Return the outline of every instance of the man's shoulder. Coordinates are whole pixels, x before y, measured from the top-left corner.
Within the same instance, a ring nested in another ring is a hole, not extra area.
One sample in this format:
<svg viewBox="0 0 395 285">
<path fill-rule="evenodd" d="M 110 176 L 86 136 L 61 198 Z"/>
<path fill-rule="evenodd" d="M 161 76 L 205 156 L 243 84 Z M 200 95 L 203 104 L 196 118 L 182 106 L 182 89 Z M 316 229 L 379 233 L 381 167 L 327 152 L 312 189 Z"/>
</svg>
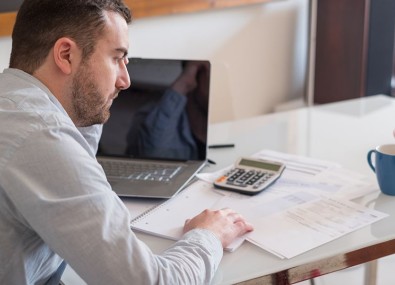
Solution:
<svg viewBox="0 0 395 285">
<path fill-rule="evenodd" d="M 30 127 L 34 124 L 40 125 L 40 123 L 45 125 L 52 124 L 58 125 L 61 123 L 68 125 L 72 124 L 71 120 L 67 115 L 59 103 L 54 96 L 50 94 L 49 90 L 45 90 L 45 86 L 40 83 L 33 77 L 18 70 L 6 70 L 5 72 L 0 74 L 0 117 L 10 120 L 12 124 L 17 123 L 19 118 L 22 120 L 28 120 L 25 122 L 30 122 Z"/>
</svg>

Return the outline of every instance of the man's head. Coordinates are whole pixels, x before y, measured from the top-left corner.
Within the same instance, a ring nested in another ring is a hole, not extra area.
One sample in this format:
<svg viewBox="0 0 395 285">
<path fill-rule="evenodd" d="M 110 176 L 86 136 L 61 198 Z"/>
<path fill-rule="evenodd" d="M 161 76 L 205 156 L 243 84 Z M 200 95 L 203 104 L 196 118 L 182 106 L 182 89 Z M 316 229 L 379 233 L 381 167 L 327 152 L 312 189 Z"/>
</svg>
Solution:
<svg viewBox="0 0 395 285">
<path fill-rule="evenodd" d="M 24 71 L 34 76 L 44 84 L 60 102 L 76 126 L 83 127 L 106 122 L 110 114 L 110 106 L 120 90 L 127 88 L 131 84 L 126 66 L 127 62 L 128 40 L 128 24 L 131 20 L 130 11 L 120 0 L 25 0 L 19 11 L 13 33 L 13 43 L 10 66 Z"/>
<path fill-rule="evenodd" d="M 101 36 L 105 23 L 103 15 L 104 11 L 109 11 L 118 13 L 124 18 L 127 23 L 131 23 L 131 15 L 129 9 L 125 6 L 121 0 L 25 0 L 19 9 L 12 36 L 12 49 L 10 63 L 10 68 L 17 68 L 31 74 L 42 64 L 51 49 L 59 38 L 64 37 L 68 37 L 74 40 L 83 52 L 83 56 L 86 60 L 93 52 L 97 39 Z"/>
</svg>

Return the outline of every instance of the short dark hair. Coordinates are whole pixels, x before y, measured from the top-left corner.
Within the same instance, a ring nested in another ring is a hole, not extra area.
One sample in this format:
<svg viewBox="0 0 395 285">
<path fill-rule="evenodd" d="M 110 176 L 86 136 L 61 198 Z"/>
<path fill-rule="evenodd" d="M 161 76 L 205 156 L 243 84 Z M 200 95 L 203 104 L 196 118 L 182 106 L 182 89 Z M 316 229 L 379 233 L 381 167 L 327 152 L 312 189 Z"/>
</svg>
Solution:
<svg viewBox="0 0 395 285">
<path fill-rule="evenodd" d="M 116 12 L 122 16 L 128 24 L 131 22 L 131 13 L 128 7 L 124 4 L 122 0 L 25 0 L 22 4 L 18 12 L 12 35 L 12 48 L 10 62 L 10 67 L 20 69 L 31 74 L 42 65 L 50 50 L 58 39 L 62 37 L 69 37 L 75 41 L 78 46 L 82 49 L 83 58 L 87 58 L 93 53 L 97 40 L 101 35 L 105 24 L 104 11 Z"/>
</svg>

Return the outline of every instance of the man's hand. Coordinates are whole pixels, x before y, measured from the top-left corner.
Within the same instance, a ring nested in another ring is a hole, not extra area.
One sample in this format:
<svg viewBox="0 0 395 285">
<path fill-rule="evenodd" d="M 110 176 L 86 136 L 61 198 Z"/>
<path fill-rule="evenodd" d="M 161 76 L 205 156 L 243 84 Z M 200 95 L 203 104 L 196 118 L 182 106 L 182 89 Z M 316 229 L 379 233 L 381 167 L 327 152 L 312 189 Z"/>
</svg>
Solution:
<svg viewBox="0 0 395 285">
<path fill-rule="evenodd" d="M 184 68 L 183 72 L 180 75 L 172 85 L 172 89 L 181 95 L 186 95 L 191 91 L 197 87 L 198 83 L 198 73 L 201 71 L 206 71 L 207 73 L 208 68 L 207 64 L 205 62 L 189 61 Z"/>
<path fill-rule="evenodd" d="M 234 239 L 244 234 L 253 230 L 252 225 L 246 222 L 244 218 L 239 214 L 232 210 L 227 208 L 228 209 L 216 210 L 205 210 L 201 213 L 195 217 L 186 221 L 184 227 L 184 233 L 196 228 L 201 228 L 209 230 L 213 232 L 220 240 L 224 248 L 230 244 Z"/>
</svg>

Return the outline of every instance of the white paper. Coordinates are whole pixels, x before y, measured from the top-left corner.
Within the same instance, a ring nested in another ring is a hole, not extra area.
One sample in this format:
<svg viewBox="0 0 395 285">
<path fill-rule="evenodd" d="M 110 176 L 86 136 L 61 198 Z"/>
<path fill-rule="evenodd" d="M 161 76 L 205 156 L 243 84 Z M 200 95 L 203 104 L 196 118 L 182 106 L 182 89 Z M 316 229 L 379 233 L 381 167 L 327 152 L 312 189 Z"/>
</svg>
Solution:
<svg viewBox="0 0 395 285">
<path fill-rule="evenodd" d="M 251 220 L 255 227 L 254 231 L 249 234 L 247 239 L 253 243 L 278 255 L 287 258 L 291 258 L 358 229 L 371 224 L 389 215 L 359 205 L 350 201 L 328 198 L 322 198 L 317 200 L 313 200 L 290 208 L 286 211 L 278 212 L 269 216 L 263 215 L 260 217 L 256 217 Z"/>
</svg>

